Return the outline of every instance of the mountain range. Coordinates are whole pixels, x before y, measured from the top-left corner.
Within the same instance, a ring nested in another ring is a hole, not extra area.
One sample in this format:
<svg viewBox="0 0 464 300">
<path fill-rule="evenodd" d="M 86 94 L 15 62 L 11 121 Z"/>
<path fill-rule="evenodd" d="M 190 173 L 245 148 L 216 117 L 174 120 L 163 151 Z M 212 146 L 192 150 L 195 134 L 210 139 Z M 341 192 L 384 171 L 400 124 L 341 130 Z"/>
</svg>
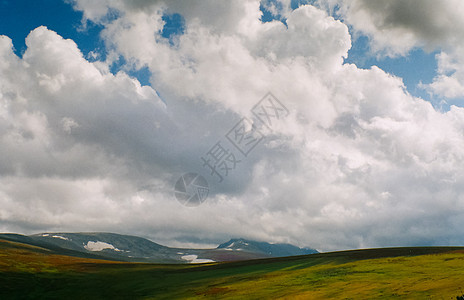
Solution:
<svg viewBox="0 0 464 300">
<path fill-rule="evenodd" d="M 23 243 L 48 249 L 54 253 L 81 257 L 133 262 L 168 263 L 198 263 L 232 261 L 311 254 L 318 253 L 316 249 L 302 248 L 288 244 L 274 244 L 243 239 L 232 239 L 212 249 L 199 249 L 173 248 L 161 245 L 141 237 L 111 233 L 95 232 L 93 233 L 44 233 L 32 235 L 26 235 L 6 233 L 0 235 L 0 239 Z"/>
</svg>

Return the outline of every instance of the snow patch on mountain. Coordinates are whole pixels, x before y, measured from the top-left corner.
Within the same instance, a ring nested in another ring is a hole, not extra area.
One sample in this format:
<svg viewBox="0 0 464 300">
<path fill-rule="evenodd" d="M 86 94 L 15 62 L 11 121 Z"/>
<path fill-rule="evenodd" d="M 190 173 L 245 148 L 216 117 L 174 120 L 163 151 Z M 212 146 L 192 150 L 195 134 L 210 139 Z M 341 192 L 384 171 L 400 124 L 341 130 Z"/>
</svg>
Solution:
<svg viewBox="0 0 464 300">
<path fill-rule="evenodd" d="M 54 235 L 51 237 L 56 238 L 57 238 L 65 240 L 70 240 L 68 238 L 58 235 Z"/>
<path fill-rule="evenodd" d="M 123 251 L 121 250 L 116 248 L 112 245 L 108 243 L 99 241 L 93 242 L 95 241 L 88 241 L 88 242 L 85 246 L 84 244 L 84 248 L 90 251 L 101 251 L 105 249 L 110 249 L 116 251 Z"/>
<path fill-rule="evenodd" d="M 225 249 L 228 250 L 244 250 L 241 248 L 236 249 L 232 248 L 235 246 L 236 247 L 239 245 L 248 246 L 249 244 L 241 240 L 237 240 L 239 241 L 232 242 L 228 245 L 227 245 Z"/>
<path fill-rule="evenodd" d="M 215 262 L 214 260 L 208 259 L 200 259 L 196 258 L 199 256 L 195 255 L 185 255 L 181 257 L 184 260 L 189 261 L 189 263 L 204 263 Z"/>
</svg>

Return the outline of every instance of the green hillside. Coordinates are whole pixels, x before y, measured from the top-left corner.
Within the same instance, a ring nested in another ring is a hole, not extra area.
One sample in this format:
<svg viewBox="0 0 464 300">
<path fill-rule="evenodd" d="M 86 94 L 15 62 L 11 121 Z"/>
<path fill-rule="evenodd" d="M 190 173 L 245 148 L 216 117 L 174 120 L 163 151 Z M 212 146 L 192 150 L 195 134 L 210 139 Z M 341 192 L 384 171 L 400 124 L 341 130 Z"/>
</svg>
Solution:
<svg viewBox="0 0 464 300">
<path fill-rule="evenodd" d="M 267 299 L 272 298 L 305 299 L 430 299 L 454 299 L 461 294 L 460 287 L 464 287 L 464 248 L 450 247 L 389 248 L 336 252 L 284 258 L 278 258 L 228 263 L 216 263 L 200 265 L 165 265 L 115 262 L 59 255 L 47 249 L 20 243 L 0 240 L 0 299 L 176 299 L 180 298 L 199 299 Z"/>
</svg>

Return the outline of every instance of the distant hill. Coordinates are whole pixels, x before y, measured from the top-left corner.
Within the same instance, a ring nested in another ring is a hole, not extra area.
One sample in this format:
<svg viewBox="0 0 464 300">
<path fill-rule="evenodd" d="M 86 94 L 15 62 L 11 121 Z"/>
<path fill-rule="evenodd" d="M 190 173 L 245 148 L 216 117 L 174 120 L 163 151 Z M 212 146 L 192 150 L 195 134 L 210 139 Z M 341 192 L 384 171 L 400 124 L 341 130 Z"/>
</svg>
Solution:
<svg viewBox="0 0 464 300">
<path fill-rule="evenodd" d="M 150 262 L 178 262 L 177 256 L 171 248 L 163 246 L 141 237 L 111 233 L 94 232 L 96 233 L 45 233 L 30 236 L 33 240 L 46 242 L 63 248 L 82 252 L 91 253 L 110 259 L 129 261 Z"/>
<path fill-rule="evenodd" d="M 318 253 L 318 251 L 314 249 L 306 248 L 300 248 L 290 244 L 272 244 L 264 242 L 260 242 L 239 238 L 241 239 L 232 239 L 229 241 L 218 246 L 217 249 L 231 250 L 236 251 L 247 251 L 257 253 L 261 253 L 264 255 L 268 255 L 272 257 L 281 257 L 290 256 L 311 254 Z"/>
<path fill-rule="evenodd" d="M 318 253 L 315 249 L 301 248 L 288 244 L 273 244 L 242 239 L 234 239 L 220 245 L 214 249 L 196 249 L 172 248 L 161 245 L 141 237 L 111 233 L 95 232 L 93 233 L 44 233 L 28 236 L 16 234 L 0 234 L 0 239 L 4 239 L 41 247 L 49 249 L 59 254 L 90 258 L 95 258 L 133 262 L 176 263 L 192 263 L 215 262 L 244 260 L 299 255 Z"/>
</svg>

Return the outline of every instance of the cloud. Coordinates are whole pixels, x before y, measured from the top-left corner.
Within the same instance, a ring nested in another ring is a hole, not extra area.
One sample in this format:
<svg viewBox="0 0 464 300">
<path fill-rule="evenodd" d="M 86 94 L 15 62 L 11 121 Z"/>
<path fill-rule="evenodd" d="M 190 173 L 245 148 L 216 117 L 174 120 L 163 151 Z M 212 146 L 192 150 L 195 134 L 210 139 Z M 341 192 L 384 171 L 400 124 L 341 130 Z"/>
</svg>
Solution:
<svg viewBox="0 0 464 300">
<path fill-rule="evenodd" d="M 438 67 L 437 71 L 438 75 L 434 78 L 433 82 L 427 85 L 423 85 L 424 88 L 430 92 L 448 99 L 458 99 L 464 97 L 464 71 L 463 67 L 464 57 L 462 49 L 464 48 L 464 42 L 454 48 L 452 51 L 443 51 L 437 55 Z"/>
<path fill-rule="evenodd" d="M 113 76 L 108 70 L 112 60 L 88 62 L 74 43 L 43 27 L 33 30 L 25 41 L 28 47 L 22 59 L 14 55 L 10 38 L 0 38 L 0 134 L 1 144 L 0 217 L 2 229 L 22 232 L 80 230 L 101 230 L 140 234 L 161 243 L 217 243 L 233 236 L 292 243 L 327 250 L 382 246 L 462 243 L 463 187 L 464 175 L 459 163 L 464 159 L 463 108 L 453 107 L 446 113 L 436 112 L 431 104 L 408 94 L 401 80 L 376 67 L 366 70 L 342 62 L 352 44 L 348 27 L 314 6 L 306 5 L 285 13 L 287 26 L 279 21 L 261 23 L 259 1 L 222 2 L 212 1 L 205 4 L 187 4 L 181 1 L 111 1 L 95 3 L 82 0 L 74 4 L 89 20 L 104 25 L 101 35 L 112 55 L 124 57 L 130 67 L 150 69 L 151 87 L 143 85 L 122 71 Z M 217 141 L 227 142 L 225 135 L 243 117 L 253 119 L 252 108 L 270 90 L 289 110 L 288 118 L 279 121 L 252 152 L 244 158 L 221 184 L 200 160 Z M 178 177 L 187 172 L 200 172 L 208 181 L 212 190 L 207 201 L 197 208 L 184 207 L 173 198 L 173 187 Z M 180 13 L 186 20 L 184 33 L 173 43 L 162 37 L 163 15 L 169 12 Z"/>
<path fill-rule="evenodd" d="M 438 55 L 438 73 L 431 84 L 423 84 L 421 87 L 438 96 L 450 99 L 464 97 L 464 71 L 462 67 L 464 59 L 463 53 L 464 41 L 464 21 L 461 16 L 464 12 L 464 5 L 461 1 L 455 0 L 437 1 L 429 0 L 423 1 L 419 0 L 407 1 L 356 0 L 352 1 L 340 0 L 331 0 L 327 1 L 318 1 L 319 5 L 332 10 L 336 7 L 336 13 L 344 20 L 353 27 L 355 33 L 369 36 L 372 51 L 376 54 L 391 56 L 406 56 L 413 48 L 423 48 L 427 51 L 441 51 Z"/>
<path fill-rule="evenodd" d="M 355 30 L 367 35 L 371 38 L 374 51 L 384 51 L 389 55 L 405 55 L 412 47 L 425 47 L 430 51 L 443 46 L 462 42 L 464 31 L 459 24 L 464 25 L 461 17 L 464 7 L 461 2 L 456 0 L 436 1 L 429 0 L 423 1 L 416 0 L 410 1 L 404 1 L 396 0 L 387 2 L 378 0 L 371 1 L 365 0 L 346 1 L 341 0 L 333 1 L 320 1 L 320 4 L 327 7 L 328 3 L 332 7 L 337 6 L 337 13 L 341 15 L 346 22 L 353 26 Z"/>
</svg>

